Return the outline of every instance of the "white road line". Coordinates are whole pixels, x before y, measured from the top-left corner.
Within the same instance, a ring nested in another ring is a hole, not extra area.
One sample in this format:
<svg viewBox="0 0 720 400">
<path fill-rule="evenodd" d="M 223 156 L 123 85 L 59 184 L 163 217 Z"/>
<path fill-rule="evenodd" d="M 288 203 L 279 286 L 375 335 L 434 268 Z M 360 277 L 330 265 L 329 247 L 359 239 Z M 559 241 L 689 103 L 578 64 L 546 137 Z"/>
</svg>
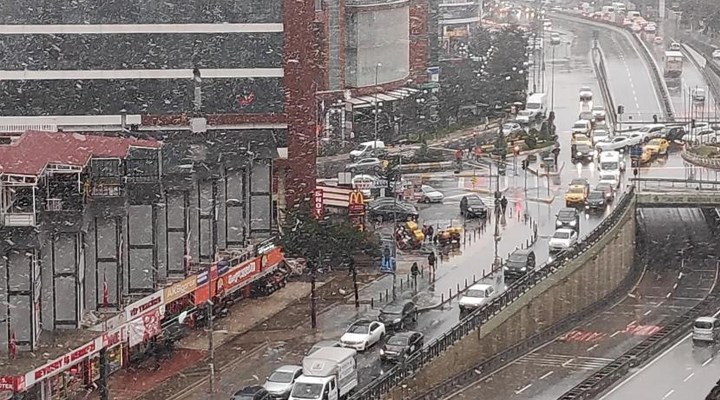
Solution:
<svg viewBox="0 0 720 400">
<path fill-rule="evenodd" d="M 658 303 L 655 307 L 657 308 L 661 306 L 664 302 L 665 301 L 662 301 Z"/>
<path fill-rule="evenodd" d="M 677 289 L 678 285 L 678 283 L 675 283 L 673 287 L 673 290 Z"/>
<path fill-rule="evenodd" d="M 593 350 L 599 346 L 599 344 L 596 344 L 592 346 L 585 351 L 589 352 Z"/>
<path fill-rule="evenodd" d="M 704 361 L 702 365 L 703 367 L 710 363 L 713 359 L 711 356 L 710 358 L 708 358 L 705 362 Z"/>
<path fill-rule="evenodd" d="M 649 310 L 643 314 L 646 316 L 649 315 L 652 311 L 653 310 Z"/>
<path fill-rule="evenodd" d="M 563 367 L 567 367 L 567 365 L 569 365 L 572 361 L 576 360 L 573 358 L 569 360 L 568 360 L 562 364 Z"/>
<path fill-rule="evenodd" d="M 532 386 L 532 384 L 529 384 L 524 387 L 520 389 L 515 391 L 515 394 L 520 394 Z"/>
<path fill-rule="evenodd" d="M 668 295 L 667 293 L 666 298 L 670 298 L 672 294 L 672 292 L 668 292 Z"/>
<path fill-rule="evenodd" d="M 539 379 L 542 380 L 548 377 L 554 373 L 554 371 L 549 371 L 549 372 L 540 377 Z"/>
<path fill-rule="evenodd" d="M 672 389 L 666 393 L 663 397 L 663 399 L 666 399 L 667 398 L 674 393 L 674 389 Z"/>
<path fill-rule="evenodd" d="M 691 373 L 682 381 L 685 382 L 686 382 L 693 377 L 695 373 L 693 373 L 695 372 Z"/>
<path fill-rule="evenodd" d="M 618 331 L 614 332 L 611 336 L 610 334 L 610 338 L 612 338 L 621 333 L 623 331 Z"/>
</svg>

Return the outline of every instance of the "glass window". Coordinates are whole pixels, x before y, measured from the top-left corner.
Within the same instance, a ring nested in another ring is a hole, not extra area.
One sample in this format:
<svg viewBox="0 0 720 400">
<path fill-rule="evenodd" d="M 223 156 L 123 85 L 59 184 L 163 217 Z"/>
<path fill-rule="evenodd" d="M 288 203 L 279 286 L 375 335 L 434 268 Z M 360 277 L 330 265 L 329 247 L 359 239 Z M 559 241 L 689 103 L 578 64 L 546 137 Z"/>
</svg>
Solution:
<svg viewBox="0 0 720 400">
<path fill-rule="evenodd" d="M 292 382 L 294 377 L 293 373 L 289 372 L 280 371 L 276 371 L 272 373 L 268 379 L 268 381 L 272 382 L 283 383 L 290 383 Z"/>
</svg>

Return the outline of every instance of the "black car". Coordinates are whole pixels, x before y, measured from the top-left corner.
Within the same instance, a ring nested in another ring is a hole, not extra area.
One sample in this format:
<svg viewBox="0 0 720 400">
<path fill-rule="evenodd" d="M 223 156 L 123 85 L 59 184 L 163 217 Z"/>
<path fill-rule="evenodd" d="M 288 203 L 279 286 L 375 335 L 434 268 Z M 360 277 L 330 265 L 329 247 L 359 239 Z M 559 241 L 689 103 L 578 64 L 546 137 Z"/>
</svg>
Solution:
<svg viewBox="0 0 720 400">
<path fill-rule="evenodd" d="M 666 127 L 662 129 L 662 133 L 661 137 L 663 137 L 670 142 L 677 141 L 681 141 L 687 133 L 684 127 L 680 126 L 675 126 L 671 127 Z"/>
<path fill-rule="evenodd" d="M 384 221 L 391 221 L 395 218 L 398 221 L 418 220 L 419 213 L 416 207 L 406 202 L 380 202 L 382 203 L 372 204 L 368 206 L 367 211 L 368 216 L 371 220 Z"/>
<path fill-rule="evenodd" d="M 385 305 L 381 310 L 378 318 L 380 322 L 384 323 L 386 329 L 402 329 L 408 321 L 412 322 L 416 321 L 417 311 L 416 305 L 410 300 L 398 300 Z"/>
<path fill-rule="evenodd" d="M 506 279 L 518 279 L 534 269 L 536 265 L 536 257 L 533 251 L 528 249 L 517 249 L 509 256 L 504 267 L 504 275 Z"/>
<path fill-rule="evenodd" d="M 460 204 L 460 211 L 461 215 L 467 218 L 487 218 L 488 212 L 487 207 L 480 196 L 476 195 L 470 195 L 462 197 Z"/>
<path fill-rule="evenodd" d="M 261 386 L 248 386 L 236 392 L 231 398 L 231 400 L 270 400 L 271 397 L 267 390 Z"/>
<path fill-rule="evenodd" d="M 604 192 L 605 194 L 606 203 L 612 203 L 615 197 L 615 188 L 609 183 L 598 183 L 600 184 L 596 185 L 595 190 Z"/>
<path fill-rule="evenodd" d="M 582 143 L 575 146 L 573 155 L 572 156 L 574 162 L 590 162 L 594 159 L 595 153 L 594 149 L 590 146 L 586 144 Z"/>
<path fill-rule="evenodd" d="M 573 229 L 579 232 L 580 218 L 580 214 L 576 209 L 572 208 L 562 208 L 558 213 L 556 217 L 556 221 L 555 226 L 556 229 L 564 228 L 568 228 Z"/>
<path fill-rule="evenodd" d="M 381 350 L 380 355 L 381 361 L 386 362 L 395 362 L 400 361 L 404 358 L 408 358 L 418 352 L 423 348 L 424 340 L 423 334 L 419 332 L 408 331 L 395 334 L 389 338 Z"/>
<path fill-rule="evenodd" d="M 593 212 L 604 212 L 607 206 L 607 203 L 604 191 L 594 190 L 590 192 L 586 201 L 586 210 Z"/>
</svg>

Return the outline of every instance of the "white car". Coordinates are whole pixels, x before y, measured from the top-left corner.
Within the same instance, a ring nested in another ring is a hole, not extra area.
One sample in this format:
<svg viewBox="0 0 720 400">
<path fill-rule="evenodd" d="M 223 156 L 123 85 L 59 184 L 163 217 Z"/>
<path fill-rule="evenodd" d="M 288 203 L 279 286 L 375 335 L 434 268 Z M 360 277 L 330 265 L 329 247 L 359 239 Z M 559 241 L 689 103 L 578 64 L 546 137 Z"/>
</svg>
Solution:
<svg viewBox="0 0 720 400">
<path fill-rule="evenodd" d="M 637 33 L 641 31 L 642 29 L 642 27 L 636 23 L 634 23 L 631 28 L 632 32 Z"/>
<path fill-rule="evenodd" d="M 578 240 L 578 236 L 577 232 L 573 229 L 561 228 L 557 229 L 549 241 L 549 250 L 551 253 L 566 250 L 576 244 Z"/>
<path fill-rule="evenodd" d="M 551 36 L 551 45 L 558 45 L 561 43 L 561 39 L 559 35 L 560 34 L 554 33 Z"/>
<path fill-rule="evenodd" d="M 700 88 L 698 88 L 693 90 L 692 96 L 694 101 L 700 103 L 704 102 L 706 97 L 705 90 Z"/>
<path fill-rule="evenodd" d="M 627 132 L 623 135 L 627 137 L 628 146 L 638 145 L 643 143 L 648 140 L 648 132 L 642 131 L 635 131 L 633 132 Z"/>
<path fill-rule="evenodd" d="M 604 120 L 606 116 L 606 112 L 603 106 L 594 106 L 592 109 L 592 114 L 594 119 L 597 120 Z"/>
<path fill-rule="evenodd" d="M 613 187 L 619 187 L 620 183 L 618 174 L 606 172 L 604 172 L 600 174 L 600 179 L 599 183 L 606 183 L 612 186 Z"/>
<path fill-rule="evenodd" d="M 459 306 L 461 311 L 466 311 L 479 308 L 490 302 L 497 294 L 493 286 L 486 284 L 477 284 L 470 287 L 464 295 L 459 299 Z"/>
<path fill-rule="evenodd" d="M 607 130 L 601 129 L 595 129 L 593 130 L 592 141 L 594 147 L 598 142 L 603 141 L 608 141 L 606 140 L 610 138 L 609 132 Z"/>
<path fill-rule="evenodd" d="M 522 110 L 520 111 L 519 111 L 515 119 L 517 123 L 525 124 L 529 124 L 529 123 L 537 118 L 538 114 L 536 111 L 526 110 Z"/>
<path fill-rule="evenodd" d="M 385 325 L 379 321 L 361 320 L 352 324 L 342 336 L 340 342 L 342 346 L 352 348 L 358 351 L 363 351 L 380 341 L 386 332 Z"/>
<path fill-rule="evenodd" d="M 591 129 L 591 122 L 586 120 L 577 120 L 573 125 L 570 131 L 574 134 L 585 134 L 585 135 L 589 134 L 589 133 Z"/>
<path fill-rule="evenodd" d="M 442 203 L 444 196 L 441 192 L 428 185 L 421 185 L 421 196 L 419 201 L 426 203 Z"/>
<path fill-rule="evenodd" d="M 663 124 L 650 124 L 644 126 L 637 131 L 626 132 L 626 134 L 632 134 L 636 132 L 641 133 L 643 137 L 642 140 L 645 141 L 650 139 L 657 138 L 661 137 L 666 126 Z"/>
<path fill-rule="evenodd" d="M 623 135 L 618 135 L 613 137 L 609 137 L 604 140 L 600 140 L 595 144 L 595 148 L 601 151 L 616 150 L 623 149 L 629 145 L 628 141 L 628 137 Z"/>
<path fill-rule="evenodd" d="M 712 53 L 712 58 L 716 60 L 720 60 L 720 49 L 716 50 L 715 49 Z"/>
<path fill-rule="evenodd" d="M 507 123 L 503 124 L 502 129 L 502 133 L 506 136 L 523 131 L 523 129 L 518 123 L 514 123 L 510 122 L 512 123 Z"/>
<path fill-rule="evenodd" d="M 593 95 L 592 91 L 589 87 L 585 86 L 580 89 L 579 93 L 580 101 L 584 102 L 587 101 L 592 101 Z"/>
</svg>

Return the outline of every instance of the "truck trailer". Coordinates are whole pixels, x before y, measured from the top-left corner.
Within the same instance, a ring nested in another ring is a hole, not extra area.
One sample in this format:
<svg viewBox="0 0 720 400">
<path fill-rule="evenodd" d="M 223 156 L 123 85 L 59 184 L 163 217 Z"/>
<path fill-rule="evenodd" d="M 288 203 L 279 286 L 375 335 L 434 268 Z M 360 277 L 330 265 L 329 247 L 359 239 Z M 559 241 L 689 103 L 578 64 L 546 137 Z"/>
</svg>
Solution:
<svg viewBox="0 0 720 400">
<path fill-rule="evenodd" d="M 303 373 L 294 383 L 289 400 L 303 400 L 307 399 L 320 400 L 337 400 L 346 398 L 358 385 L 358 377 L 355 357 L 357 352 L 352 349 L 336 347 L 321 348 L 303 359 Z"/>
</svg>

